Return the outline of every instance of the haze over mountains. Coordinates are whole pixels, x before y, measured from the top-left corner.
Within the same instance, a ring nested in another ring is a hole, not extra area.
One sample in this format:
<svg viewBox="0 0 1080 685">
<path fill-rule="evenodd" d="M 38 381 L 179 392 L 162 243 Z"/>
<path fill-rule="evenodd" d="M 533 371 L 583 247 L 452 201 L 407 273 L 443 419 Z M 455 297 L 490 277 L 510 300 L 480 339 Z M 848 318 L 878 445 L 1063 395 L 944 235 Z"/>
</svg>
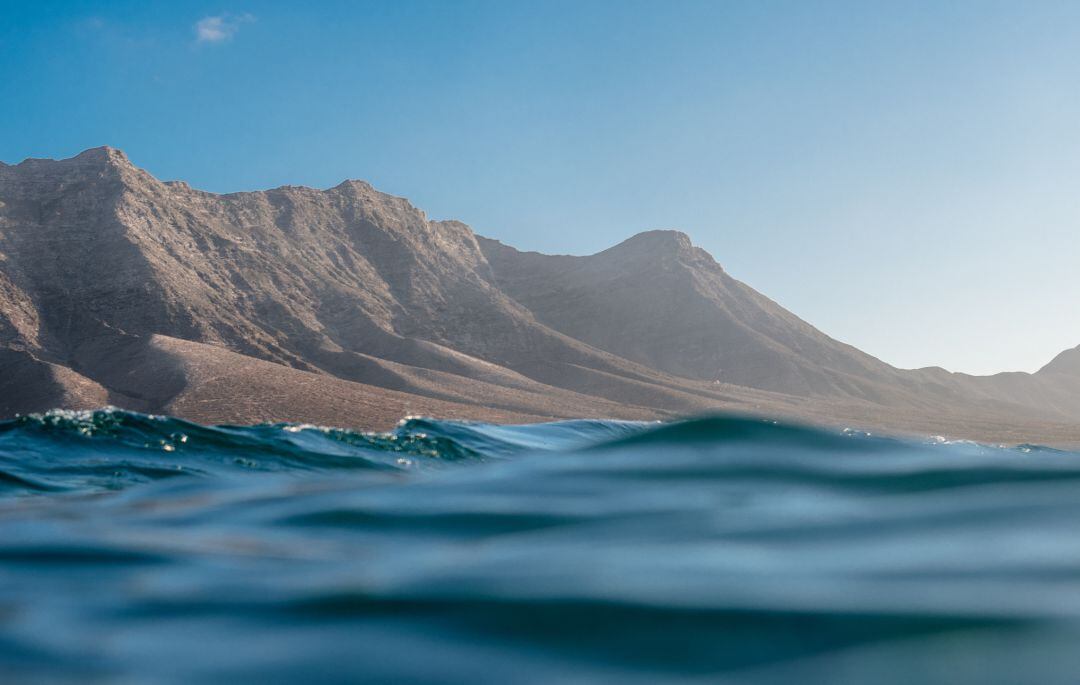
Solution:
<svg viewBox="0 0 1080 685">
<path fill-rule="evenodd" d="M 728 274 L 682 232 L 650 230 L 591 257 L 530 254 L 476 235 L 462 222 L 429 220 L 422 211 L 363 182 L 347 181 L 326 191 L 297 187 L 223 195 L 200 192 L 181 182 L 159 182 L 113 148 L 94 148 L 68 160 L 30 160 L 0 167 L 0 414 L 112 405 L 210 422 L 300 421 L 383 429 L 408 413 L 512 422 L 575 417 L 658 418 L 720 410 L 740 410 L 820 421 L 1018 442 L 1033 439 L 1080 443 L 1080 348 L 1064 352 L 1036 374 L 1014 373 L 979 378 L 938 369 L 900 370 L 828 336 Z"/>
</svg>

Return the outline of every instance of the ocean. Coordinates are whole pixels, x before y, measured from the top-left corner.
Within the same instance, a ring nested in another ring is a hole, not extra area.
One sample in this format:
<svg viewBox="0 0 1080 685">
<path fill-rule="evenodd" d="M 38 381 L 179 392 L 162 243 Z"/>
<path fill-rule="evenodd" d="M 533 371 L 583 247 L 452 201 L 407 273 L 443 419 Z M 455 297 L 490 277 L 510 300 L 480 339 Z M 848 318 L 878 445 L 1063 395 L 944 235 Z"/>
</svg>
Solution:
<svg viewBox="0 0 1080 685">
<path fill-rule="evenodd" d="M 718 416 L 665 424 L 582 420 L 516 427 L 410 418 L 385 435 L 293 424 L 213 427 L 110 409 L 93 412 L 51 412 L 0 423 L 0 681 L 7 683 L 906 683 L 1074 683 L 1080 673 L 1080 455 L 1036 446 L 998 447 L 938 439 L 903 440 L 851 431 L 827 431 L 744 417 Z"/>
</svg>

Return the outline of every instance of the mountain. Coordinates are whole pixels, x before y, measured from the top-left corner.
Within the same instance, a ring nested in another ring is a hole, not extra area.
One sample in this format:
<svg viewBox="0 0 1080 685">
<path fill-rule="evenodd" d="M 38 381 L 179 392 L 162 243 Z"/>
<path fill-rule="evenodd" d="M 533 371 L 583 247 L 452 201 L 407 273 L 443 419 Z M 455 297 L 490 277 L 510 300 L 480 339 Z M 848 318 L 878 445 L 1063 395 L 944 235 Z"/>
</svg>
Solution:
<svg viewBox="0 0 1080 685">
<path fill-rule="evenodd" d="M 494 240 L 477 237 L 499 287 L 551 328 L 597 348 L 680 377 L 708 379 L 802 397 L 870 403 L 877 406 L 951 412 L 965 408 L 983 412 L 1020 413 L 1028 417 L 1048 416 L 1067 421 L 1080 415 L 1080 348 L 1065 352 L 1037 374 L 1007 373 L 984 377 L 950 373 L 942 369 L 900 370 L 830 337 L 725 272 L 709 253 L 693 245 L 686 234 L 676 231 L 648 231 L 592 256 L 568 256 L 521 252 Z"/>
<path fill-rule="evenodd" d="M 1 344 L 5 349 L 7 412 L 108 401 L 149 411 L 172 411 L 176 396 L 201 392 L 197 381 L 167 383 L 143 376 L 151 359 L 188 354 L 174 349 L 166 354 L 158 342 L 165 339 L 193 341 L 306 372 L 472 406 L 478 417 L 489 417 L 492 409 L 539 417 L 613 415 L 640 418 L 666 412 L 700 411 L 725 396 L 714 388 L 688 393 L 683 382 L 588 346 L 537 323 L 531 314 L 492 284 L 490 270 L 470 229 L 458 222 L 433 222 L 404 200 L 377 192 L 365 183 L 347 182 L 327 191 L 296 187 L 220 196 L 194 190 L 182 183 L 163 183 L 132 165 L 120 151 L 101 147 L 64 161 L 34 160 L 0 168 Z M 312 398 L 297 398 L 291 418 L 306 412 Z M 336 420 L 367 421 L 366 415 L 356 412 Z M 49 382 L 22 380 L 27 373 Z M 575 391 L 588 385 L 588 396 Z"/>
<path fill-rule="evenodd" d="M 298 420 L 384 428 L 407 412 L 502 421 L 598 416 L 641 419 L 726 409 L 924 430 L 950 417 L 959 431 L 992 417 L 998 435 L 1019 434 L 1013 424 L 1042 421 L 1039 429 L 1068 433 L 1080 404 L 1078 363 L 1067 353 L 1039 373 L 978 378 L 936 370 L 902 371 L 829 337 L 730 275 L 684 234 L 670 231 L 645 232 L 596 255 L 582 257 L 529 254 L 476 235 L 460 221 L 432 221 L 408 202 L 352 180 L 327 190 L 298 187 L 222 195 L 200 192 L 181 182 L 160 182 L 112 148 L 94 148 L 68 160 L 29 160 L 0 167 L 0 414 L 108 404 L 208 421 Z"/>
<path fill-rule="evenodd" d="M 521 252 L 490 239 L 478 239 L 500 287 L 548 326 L 599 349 L 677 376 L 719 381 L 788 393 L 813 396 L 847 396 L 878 400 L 887 394 L 874 387 L 877 382 L 892 380 L 894 369 L 857 349 L 833 340 L 764 296 L 729 276 L 706 251 L 692 245 L 688 235 L 675 231 L 650 231 L 633 237 L 616 246 L 592 256 L 553 256 Z"/>
<path fill-rule="evenodd" d="M 1061 376 L 1073 377 L 1080 376 L 1080 347 L 1063 351 L 1037 373 L 1041 376 L 1046 376 L 1063 377 Z"/>
</svg>

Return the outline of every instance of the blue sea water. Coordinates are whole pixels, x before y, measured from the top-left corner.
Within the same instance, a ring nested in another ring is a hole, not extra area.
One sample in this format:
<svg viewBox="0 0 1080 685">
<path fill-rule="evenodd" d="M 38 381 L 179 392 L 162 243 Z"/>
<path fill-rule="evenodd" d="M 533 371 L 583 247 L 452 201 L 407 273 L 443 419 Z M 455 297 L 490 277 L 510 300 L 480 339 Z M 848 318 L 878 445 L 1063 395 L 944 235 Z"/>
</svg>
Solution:
<svg viewBox="0 0 1080 685">
<path fill-rule="evenodd" d="M 1032 446 L 1008 448 L 830 432 L 737 417 L 716 417 L 666 424 L 582 420 L 515 427 L 410 418 L 389 434 L 372 434 L 291 424 L 209 428 L 170 418 L 104 410 L 84 413 L 57 412 L 0 423 L 0 681 L 63 683 L 593 683 L 1074 683 L 1080 674 L 1080 455 Z"/>
</svg>

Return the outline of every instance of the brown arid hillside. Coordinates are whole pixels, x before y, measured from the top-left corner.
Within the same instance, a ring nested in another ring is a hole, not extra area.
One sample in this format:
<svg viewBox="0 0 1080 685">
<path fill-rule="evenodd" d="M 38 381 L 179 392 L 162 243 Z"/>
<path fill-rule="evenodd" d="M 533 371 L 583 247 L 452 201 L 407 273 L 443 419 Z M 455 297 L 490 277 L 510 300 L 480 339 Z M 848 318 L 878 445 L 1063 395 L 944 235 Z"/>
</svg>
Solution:
<svg viewBox="0 0 1080 685">
<path fill-rule="evenodd" d="M 430 220 L 408 202 L 352 180 L 325 191 L 298 186 L 220 196 L 152 177 L 113 148 L 94 148 L 68 160 L 30 160 L 0 167 L 0 416 L 59 408 L 89 408 L 107 404 L 209 422 L 303 421 L 366 428 L 386 428 L 406 414 L 519 422 L 575 417 L 658 419 L 717 411 L 737 411 L 833 424 L 1009 442 L 1080 443 L 1080 351 L 1067 351 L 1038 373 L 973 377 L 937 369 L 902 371 L 828 336 L 731 276 L 684 234 L 672 231 L 645 232 L 599 254 L 580 257 L 525 253 L 476 235 L 462 222 Z"/>
</svg>

